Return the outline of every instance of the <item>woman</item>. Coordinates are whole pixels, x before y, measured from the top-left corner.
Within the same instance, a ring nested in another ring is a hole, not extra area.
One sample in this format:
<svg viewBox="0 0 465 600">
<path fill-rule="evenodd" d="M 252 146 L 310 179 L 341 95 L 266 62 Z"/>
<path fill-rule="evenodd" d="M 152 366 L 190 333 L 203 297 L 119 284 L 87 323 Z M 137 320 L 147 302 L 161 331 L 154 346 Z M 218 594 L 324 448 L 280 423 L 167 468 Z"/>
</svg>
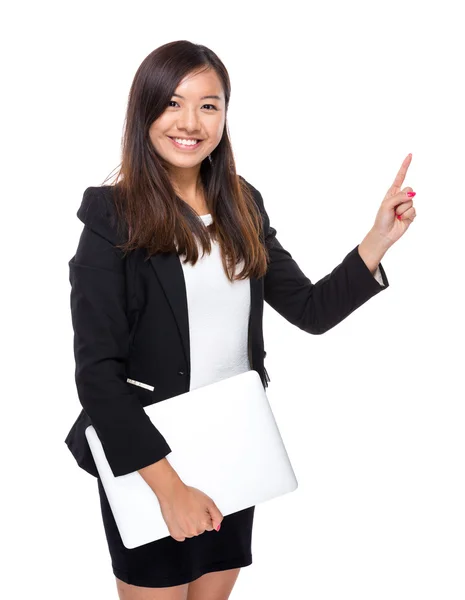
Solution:
<svg viewBox="0 0 465 600">
<path fill-rule="evenodd" d="M 84 224 L 76 253 L 69 262 L 77 389 L 83 409 L 65 440 L 79 465 L 97 479 L 104 527 L 120 600 L 222 600 L 228 598 L 241 568 L 252 563 L 251 544 L 254 507 L 223 517 L 213 499 L 182 481 L 167 459 L 171 447 L 145 414 L 142 407 L 251 369 L 257 370 L 264 386 L 268 385 L 262 327 L 264 299 L 288 321 L 310 334 L 324 333 L 389 285 L 380 261 L 387 249 L 403 235 L 415 217 L 412 188 L 400 189 L 412 157 L 408 155 L 382 203 L 371 230 L 331 273 L 313 285 L 279 242 L 267 215 L 260 192 L 236 173 L 226 122 L 231 87 L 225 66 L 210 49 L 184 40 L 160 46 L 143 61 L 135 76 L 129 96 L 119 180 L 115 184 L 87 188 L 77 214 Z M 92 423 L 102 442 L 109 463 L 115 476 L 138 471 L 157 497 L 171 536 L 130 550 L 123 546 L 83 431 Z"/>
</svg>

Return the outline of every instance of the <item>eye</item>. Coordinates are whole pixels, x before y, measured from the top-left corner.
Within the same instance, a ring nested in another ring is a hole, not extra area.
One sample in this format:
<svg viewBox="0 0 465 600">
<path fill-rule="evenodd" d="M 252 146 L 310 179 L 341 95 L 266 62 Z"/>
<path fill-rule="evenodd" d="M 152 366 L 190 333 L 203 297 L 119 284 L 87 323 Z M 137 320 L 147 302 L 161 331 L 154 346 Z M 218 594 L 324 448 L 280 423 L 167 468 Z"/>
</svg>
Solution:
<svg viewBox="0 0 465 600">
<path fill-rule="evenodd" d="M 211 109 L 218 110 L 217 107 L 211 104 L 206 104 L 202 106 L 208 106 L 213 108 Z M 170 101 L 169 104 L 170 106 L 173 102 L 175 104 L 179 104 L 175 101 Z"/>
</svg>

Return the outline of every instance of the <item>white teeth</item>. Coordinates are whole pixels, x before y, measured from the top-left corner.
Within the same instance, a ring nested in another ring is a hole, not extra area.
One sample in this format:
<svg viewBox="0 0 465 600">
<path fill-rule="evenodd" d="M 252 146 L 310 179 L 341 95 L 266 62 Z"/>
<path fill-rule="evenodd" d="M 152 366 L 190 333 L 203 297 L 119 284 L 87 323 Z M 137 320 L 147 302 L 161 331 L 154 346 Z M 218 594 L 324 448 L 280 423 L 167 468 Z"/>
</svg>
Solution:
<svg viewBox="0 0 465 600">
<path fill-rule="evenodd" d="M 179 138 L 172 138 L 178 143 L 184 145 L 195 145 L 197 144 L 199 140 L 187 140 Z"/>
</svg>

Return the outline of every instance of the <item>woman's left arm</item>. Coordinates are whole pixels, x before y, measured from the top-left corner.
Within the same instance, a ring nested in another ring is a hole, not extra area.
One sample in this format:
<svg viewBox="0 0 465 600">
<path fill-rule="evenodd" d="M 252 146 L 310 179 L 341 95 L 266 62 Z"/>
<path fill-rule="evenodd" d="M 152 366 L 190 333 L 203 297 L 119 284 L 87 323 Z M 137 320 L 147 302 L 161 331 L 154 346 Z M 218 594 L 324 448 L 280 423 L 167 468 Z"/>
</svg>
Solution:
<svg viewBox="0 0 465 600">
<path fill-rule="evenodd" d="M 264 300 L 291 323 L 310 334 L 323 334 L 340 322 L 369 299 L 390 286 L 382 264 L 377 264 L 384 284 L 379 283 L 360 256 L 358 245 L 349 252 L 339 265 L 334 268 L 329 274 L 314 283 L 304 274 L 288 250 L 282 246 L 276 236 L 276 230 L 270 224 L 265 210 L 266 240 L 270 261 L 264 280 Z"/>
<path fill-rule="evenodd" d="M 374 225 L 363 241 L 350 251 L 341 262 L 326 276 L 314 283 L 304 274 L 289 252 L 283 248 L 276 236 L 276 229 L 272 227 L 264 206 L 261 194 L 252 186 L 255 198 L 263 216 L 265 241 L 270 257 L 269 267 L 264 279 L 264 297 L 266 302 L 291 323 L 310 334 L 322 334 L 333 327 L 375 295 L 389 287 L 387 276 L 380 261 L 389 247 L 401 237 L 416 216 L 412 198 L 406 194 L 413 193 L 411 188 L 400 189 L 411 160 L 411 154 L 404 161 L 376 216 Z M 378 281 L 380 275 L 382 283 Z"/>
</svg>

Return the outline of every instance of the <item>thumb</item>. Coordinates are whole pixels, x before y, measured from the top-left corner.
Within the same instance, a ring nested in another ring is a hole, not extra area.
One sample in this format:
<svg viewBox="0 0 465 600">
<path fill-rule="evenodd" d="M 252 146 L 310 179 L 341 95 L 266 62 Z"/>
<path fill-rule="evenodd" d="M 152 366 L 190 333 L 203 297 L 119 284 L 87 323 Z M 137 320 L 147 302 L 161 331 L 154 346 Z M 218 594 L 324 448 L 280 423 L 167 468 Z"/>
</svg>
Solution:
<svg viewBox="0 0 465 600">
<path fill-rule="evenodd" d="M 393 196 L 389 198 L 387 198 L 386 203 L 389 208 L 394 209 L 402 203 L 410 201 L 413 198 L 408 196 L 408 193 L 414 190 L 410 187 L 405 187 L 399 192 Z"/>
<path fill-rule="evenodd" d="M 212 525 L 215 530 L 219 531 L 223 518 L 224 518 L 222 514 L 214 502 L 212 501 L 208 508 L 212 521 Z"/>
</svg>

